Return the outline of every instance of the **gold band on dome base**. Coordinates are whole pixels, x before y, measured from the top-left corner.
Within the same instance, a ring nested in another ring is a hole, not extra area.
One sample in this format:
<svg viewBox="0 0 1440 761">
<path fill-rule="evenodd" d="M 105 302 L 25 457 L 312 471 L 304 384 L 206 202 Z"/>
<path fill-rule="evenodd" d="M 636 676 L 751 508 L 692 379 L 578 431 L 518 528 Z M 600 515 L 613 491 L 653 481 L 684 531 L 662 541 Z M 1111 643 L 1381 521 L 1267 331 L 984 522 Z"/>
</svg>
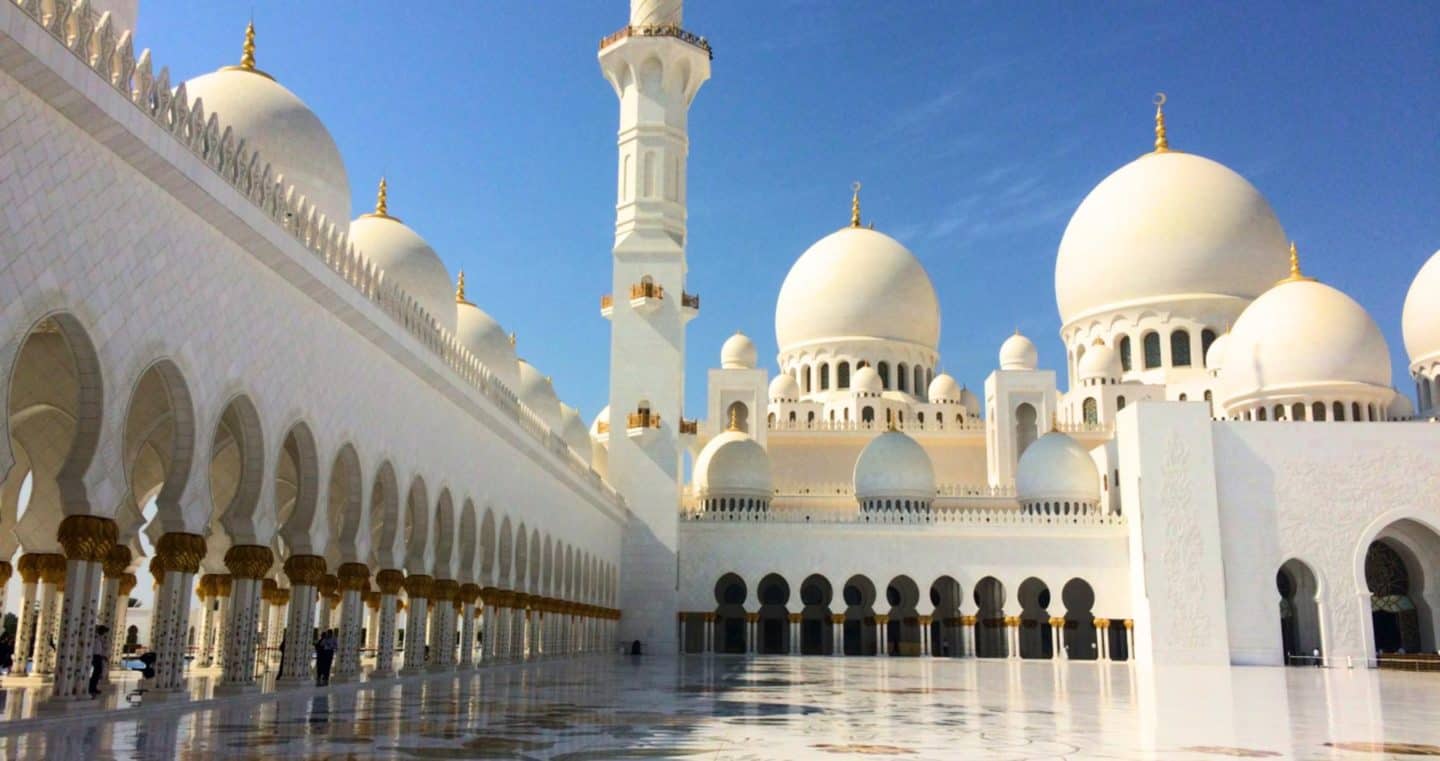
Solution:
<svg viewBox="0 0 1440 761">
<path fill-rule="evenodd" d="M 104 560 L 111 547 L 115 546 L 118 536 L 117 524 L 112 519 L 86 515 L 71 515 L 63 519 L 58 527 L 57 538 L 63 548 L 68 559 L 89 562 L 100 562 Z"/>
<path fill-rule="evenodd" d="M 227 569 L 235 579 L 262 580 L 273 564 L 273 554 L 269 548 L 256 545 L 237 545 L 231 547 L 226 553 L 224 560 Z"/>
</svg>

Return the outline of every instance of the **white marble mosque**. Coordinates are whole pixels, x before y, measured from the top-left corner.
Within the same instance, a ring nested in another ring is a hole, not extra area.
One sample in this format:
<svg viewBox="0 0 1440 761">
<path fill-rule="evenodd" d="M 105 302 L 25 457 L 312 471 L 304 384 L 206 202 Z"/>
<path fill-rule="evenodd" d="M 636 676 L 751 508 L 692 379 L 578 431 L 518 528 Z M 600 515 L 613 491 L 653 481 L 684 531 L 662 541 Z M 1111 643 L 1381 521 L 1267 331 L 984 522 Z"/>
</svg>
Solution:
<svg viewBox="0 0 1440 761">
<path fill-rule="evenodd" d="M 1440 756 L 1440 425 L 1440 253 L 1409 284 L 1402 327 L 1411 376 L 1397 391 L 1386 338 L 1363 306 L 1303 266 L 1302 252 L 1260 191 L 1236 171 L 1173 140 L 1157 95 L 1152 139 L 1081 199 L 1057 247 L 1055 289 L 1065 367 L 1041 368 L 1030 336 L 996 336 L 996 369 L 967 382 L 940 371 L 940 293 L 913 252 L 864 217 L 860 183 L 833 219 L 796 221 L 817 231 L 776 294 L 774 366 L 741 330 L 720 347 L 701 410 L 685 410 L 686 326 L 701 310 L 686 281 L 688 109 L 711 74 L 711 42 L 683 27 L 682 0 L 631 0 L 629 23 L 599 42 L 598 66 L 620 101 L 613 276 L 599 313 L 612 327 L 608 404 L 587 426 L 509 332 L 465 295 L 465 279 L 406 222 L 403 178 L 379 179 L 375 208 L 353 216 L 351 176 L 325 124 L 265 61 L 252 24 L 237 63 L 181 83 L 132 42 L 137 0 L 0 1 L 0 195 L 5 245 L 1 281 L 0 591 L 12 664 L 0 687 L 0 754 L 7 758 L 333 757 L 582 759 L 656 757 L 1170 758 Z M 326 630 L 337 635 L 332 684 L 316 686 L 312 641 Z M 155 581 L 153 608 L 128 604 L 141 580 Z M 89 694 L 94 655 L 103 655 L 98 699 Z"/>
</svg>

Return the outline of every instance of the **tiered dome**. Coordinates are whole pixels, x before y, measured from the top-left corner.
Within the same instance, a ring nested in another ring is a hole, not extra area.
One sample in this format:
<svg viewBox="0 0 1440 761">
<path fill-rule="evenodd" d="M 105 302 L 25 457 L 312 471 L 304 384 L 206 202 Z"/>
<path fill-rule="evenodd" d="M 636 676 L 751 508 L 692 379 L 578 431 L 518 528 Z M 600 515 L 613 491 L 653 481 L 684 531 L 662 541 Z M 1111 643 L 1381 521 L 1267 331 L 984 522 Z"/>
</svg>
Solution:
<svg viewBox="0 0 1440 761">
<path fill-rule="evenodd" d="M 738 331 L 723 343 L 721 354 L 721 368 L 726 369 L 753 369 L 757 362 L 757 350 L 752 340 L 742 333 Z"/>
<path fill-rule="evenodd" d="M 721 505 L 710 500 L 757 500 L 742 507 L 767 507 L 773 494 L 773 483 L 770 460 L 766 449 L 747 434 L 737 430 L 728 430 L 713 438 L 702 450 L 694 463 L 693 489 L 696 497 L 706 504 L 707 509 L 728 509 L 730 504 Z"/>
<path fill-rule="evenodd" d="M 513 393 L 518 393 L 519 373 L 517 360 L 513 343 L 500 325 L 484 311 L 465 298 L 465 276 L 462 270 L 458 278 L 455 297 L 457 326 L 456 337 L 492 373 Z"/>
<path fill-rule="evenodd" d="M 188 80 L 184 85 L 189 101 L 202 100 L 206 114 L 217 114 L 221 124 L 232 129 L 236 139 L 243 139 L 250 150 L 258 150 L 262 161 L 269 163 L 273 175 L 280 175 L 285 184 L 291 185 L 332 222 L 342 229 L 351 215 L 351 195 L 344 163 L 335 141 L 322 122 L 301 99 L 270 76 L 254 66 L 254 24 L 247 28 L 242 63 Z"/>
<path fill-rule="evenodd" d="M 420 304 L 441 327 L 453 334 L 457 331 L 457 312 L 451 289 L 451 279 L 445 266 L 438 255 L 421 236 L 398 219 L 388 214 L 387 184 L 383 177 L 380 182 L 375 212 L 358 217 L 350 223 L 350 238 L 358 250 L 383 273 L 382 281 L 395 283 Z"/>
<path fill-rule="evenodd" d="M 793 402 L 798 401 L 800 394 L 799 385 L 791 375 L 783 373 L 778 375 L 770 382 L 768 395 L 770 401 L 779 402 Z"/>
<path fill-rule="evenodd" d="M 868 365 L 857 370 L 853 376 L 851 386 L 853 391 L 856 395 L 873 396 L 880 396 L 884 390 L 882 381 L 874 367 Z"/>
<path fill-rule="evenodd" d="M 1025 508 L 1049 512 L 1057 511 L 1051 506 L 1060 505 L 1058 512 L 1065 513 L 1069 504 L 1069 512 L 1076 512 L 1092 509 L 1099 503 L 1100 491 L 1099 476 L 1095 464 L 1084 448 L 1071 437 L 1063 433 L 1053 431 L 1042 436 L 1025 449 L 1017 464 L 1016 487 L 1017 498 Z"/>
<path fill-rule="evenodd" d="M 516 392 L 521 402 L 533 412 L 557 435 L 563 435 L 563 421 L 561 415 L 561 406 L 550 379 L 544 376 L 534 367 L 523 360 L 518 360 L 519 383 Z"/>
<path fill-rule="evenodd" d="M 1440 360 L 1440 251 L 1437 251 L 1421 268 L 1412 282 L 1405 301 L 1402 320 L 1403 339 L 1412 367 Z"/>
<path fill-rule="evenodd" d="M 1003 342 L 999 352 L 999 365 L 1001 370 L 1035 370 L 1038 365 L 1038 352 L 1032 341 L 1017 331 Z"/>
<path fill-rule="evenodd" d="M 940 373 L 931 382 L 927 390 L 928 401 L 933 404 L 961 403 L 963 390 L 953 377 L 947 373 Z"/>
<path fill-rule="evenodd" d="M 1097 343 L 1089 348 L 1081 358 L 1078 364 L 1078 377 L 1083 382 L 1104 382 L 1109 383 L 1118 382 L 1122 373 L 1122 366 L 1118 356 L 1114 349 L 1102 343 Z"/>
<path fill-rule="evenodd" d="M 862 450 L 854 469 L 854 485 L 856 497 L 865 509 L 902 506 L 905 502 L 916 507 L 928 507 L 935 497 L 935 479 L 933 465 L 927 453 L 912 437 L 900 431 L 888 431 L 876 437 Z"/>
</svg>

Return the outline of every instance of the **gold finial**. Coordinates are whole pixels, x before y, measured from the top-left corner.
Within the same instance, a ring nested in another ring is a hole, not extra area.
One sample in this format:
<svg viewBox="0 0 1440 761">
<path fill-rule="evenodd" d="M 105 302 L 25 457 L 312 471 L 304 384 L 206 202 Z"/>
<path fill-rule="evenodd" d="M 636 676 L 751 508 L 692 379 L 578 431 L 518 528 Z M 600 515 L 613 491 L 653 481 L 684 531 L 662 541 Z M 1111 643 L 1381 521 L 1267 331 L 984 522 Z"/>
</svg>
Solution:
<svg viewBox="0 0 1440 761">
<path fill-rule="evenodd" d="M 861 225 L 861 216 L 859 196 L 859 192 L 861 188 L 861 184 L 858 180 L 852 183 L 852 202 L 850 226 L 858 229 Z"/>
<path fill-rule="evenodd" d="M 243 42 L 241 59 L 239 65 L 222 67 L 223 70 L 245 71 L 273 79 L 270 75 L 256 68 L 255 53 L 255 28 L 252 20 L 247 25 Z"/>
<path fill-rule="evenodd" d="M 456 303 L 465 304 L 470 304 L 466 298 L 465 291 L 465 275 L 462 268 L 458 274 L 455 296 Z"/>
<path fill-rule="evenodd" d="M 388 216 L 388 186 L 386 178 L 382 175 L 378 187 L 376 205 L 374 213 L 378 216 Z"/>
<path fill-rule="evenodd" d="M 516 347 L 517 339 L 516 333 L 512 332 L 509 335 L 509 342 L 512 348 Z"/>
<path fill-rule="evenodd" d="M 1169 152 L 1169 147 L 1163 106 L 1167 100 L 1166 93 L 1160 92 L 1154 96 L 1153 101 L 1156 107 L 1155 120 L 1155 134 L 1154 153 L 1160 153 Z"/>
<path fill-rule="evenodd" d="M 738 408 L 733 406 L 732 407 L 729 412 L 729 420 L 726 431 L 741 431 L 738 420 Z"/>
<path fill-rule="evenodd" d="M 1314 277 L 1309 277 L 1304 275 L 1301 270 L 1296 243 L 1292 241 L 1289 248 L 1289 272 L 1288 276 L 1280 281 L 1280 283 L 1300 281 L 1313 281 Z"/>
</svg>

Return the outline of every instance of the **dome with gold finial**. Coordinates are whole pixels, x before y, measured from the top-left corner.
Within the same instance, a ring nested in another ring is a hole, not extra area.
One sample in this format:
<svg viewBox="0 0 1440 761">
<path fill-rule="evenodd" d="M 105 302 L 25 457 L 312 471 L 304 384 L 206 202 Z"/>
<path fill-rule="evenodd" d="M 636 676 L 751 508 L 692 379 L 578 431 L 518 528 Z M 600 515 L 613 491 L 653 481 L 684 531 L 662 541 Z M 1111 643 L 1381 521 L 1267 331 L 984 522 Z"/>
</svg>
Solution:
<svg viewBox="0 0 1440 761">
<path fill-rule="evenodd" d="M 463 270 L 458 274 L 455 296 L 455 305 L 457 321 L 456 337 L 487 369 L 513 393 L 518 393 L 519 381 L 519 371 L 514 345 L 502 326 L 485 312 L 466 298 L 465 287 L 465 275 Z"/>
<path fill-rule="evenodd" d="M 1063 324 L 1069 325 L 1121 309 L 1239 299 L 1233 309 L 1264 292 L 1285 273 L 1285 234 L 1269 203 L 1247 179 L 1212 159 L 1171 149 L 1165 118 L 1163 94 L 1156 97 L 1155 149 L 1115 171 L 1088 194 L 1070 219 L 1060 243 L 1055 270 L 1056 299 Z"/>
<path fill-rule="evenodd" d="M 711 439 L 696 458 L 693 469 L 692 491 L 707 509 L 731 509 L 731 502 L 721 500 L 755 500 L 745 506 L 766 510 L 773 494 L 773 475 L 768 452 L 750 435 L 739 429 L 737 421 L 732 417 L 727 430 Z"/>
<path fill-rule="evenodd" d="M 441 258 L 420 235 L 397 218 L 389 214 L 387 180 L 380 178 L 375 212 L 362 215 L 350 223 L 350 239 L 360 253 L 382 271 L 382 282 L 395 283 L 429 313 L 443 329 L 453 334 L 457 331 L 457 305 L 452 293 L 451 278 Z"/>
<path fill-rule="evenodd" d="M 243 139 L 250 150 L 258 150 L 262 164 L 269 163 L 273 177 L 280 176 L 284 184 L 292 186 L 341 230 L 351 215 L 351 195 L 345 164 L 335 141 L 320 119 L 299 97 L 256 66 L 254 23 L 247 26 L 240 63 L 186 81 L 184 85 L 189 101 L 202 100 L 205 114 L 217 114 L 221 128 L 230 127 L 237 139 Z"/>
</svg>

